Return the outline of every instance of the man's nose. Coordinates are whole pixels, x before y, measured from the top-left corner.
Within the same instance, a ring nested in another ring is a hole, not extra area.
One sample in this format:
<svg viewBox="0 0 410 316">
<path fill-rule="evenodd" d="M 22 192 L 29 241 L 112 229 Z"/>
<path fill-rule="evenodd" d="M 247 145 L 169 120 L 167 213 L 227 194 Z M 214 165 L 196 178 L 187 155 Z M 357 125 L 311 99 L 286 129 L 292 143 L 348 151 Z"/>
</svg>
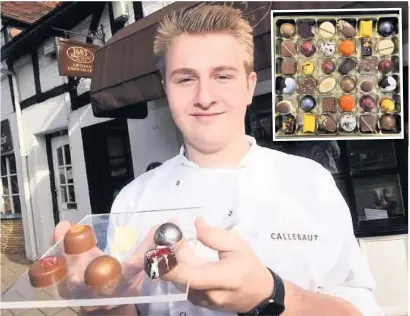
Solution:
<svg viewBox="0 0 410 316">
<path fill-rule="evenodd" d="M 212 82 L 211 80 L 203 79 L 204 80 L 199 80 L 197 87 L 195 96 L 194 105 L 203 108 L 208 108 L 215 102 L 212 89 Z"/>
</svg>

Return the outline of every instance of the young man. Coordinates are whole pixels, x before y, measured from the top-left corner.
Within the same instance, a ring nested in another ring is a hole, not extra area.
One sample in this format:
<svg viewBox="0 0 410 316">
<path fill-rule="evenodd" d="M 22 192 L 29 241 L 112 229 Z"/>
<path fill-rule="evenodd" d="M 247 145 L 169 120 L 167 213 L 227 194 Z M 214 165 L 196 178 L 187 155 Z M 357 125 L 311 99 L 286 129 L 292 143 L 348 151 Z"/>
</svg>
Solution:
<svg viewBox="0 0 410 316">
<path fill-rule="evenodd" d="M 383 314 L 376 302 L 373 291 L 374 281 L 354 236 L 350 212 L 330 173 L 314 161 L 259 147 L 252 138 L 245 136 L 245 112 L 252 99 L 257 80 L 253 67 L 254 46 L 251 27 L 239 12 L 229 6 L 201 6 L 166 17 L 160 25 L 154 44 L 154 53 L 163 59 L 163 81 L 173 119 L 184 136 L 184 145 L 179 154 L 156 169 L 142 175 L 124 188 L 117 197 L 112 208 L 112 213 L 167 208 L 202 207 L 205 220 L 198 220 L 196 226 L 199 240 L 206 246 L 203 253 L 186 255 L 184 243 L 178 247 L 180 264 L 165 276 L 169 281 L 184 281 L 190 275 L 189 302 L 153 304 L 141 308 L 142 315 L 192 316 L 233 315 L 244 313 L 251 315 L 343 316 L 352 315 L 378 316 Z"/>
</svg>

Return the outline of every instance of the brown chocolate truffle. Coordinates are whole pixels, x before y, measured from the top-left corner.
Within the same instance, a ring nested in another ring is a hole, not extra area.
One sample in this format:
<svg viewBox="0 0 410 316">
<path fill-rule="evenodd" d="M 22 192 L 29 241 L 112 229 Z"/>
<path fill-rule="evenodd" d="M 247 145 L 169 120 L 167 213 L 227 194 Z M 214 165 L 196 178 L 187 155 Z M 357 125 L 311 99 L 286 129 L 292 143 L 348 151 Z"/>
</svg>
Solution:
<svg viewBox="0 0 410 316">
<path fill-rule="evenodd" d="M 395 131 L 396 131 L 396 120 L 394 116 L 390 114 L 386 114 L 382 116 L 380 120 L 380 125 L 382 129 L 382 130 L 390 132 Z"/>
<path fill-rule="evenodd" d="M 85 252 L 91 249 L 96 246 L 96 237 L 91 227 L 87 225 L 77 224 L 70 229 L 66 234 L 64 238 L 64 248 L 66 253 L 71 255 L 80 254 Z"/>
<path fill-rule="evenodd" d="M 326 114 L 322 114 L 318 119 L 318 123 L 319 131 L 323 133 L 332 133 L 336 132 L 337 128 L 337 124 L 335 120 L 334 120 L 332 116 Z"/>
<path fill-rule="evenodd" d="M 384 60 L 380 60 L 378 64 L 378 69 L 381 73 L 386 74 L 392 70 L 392 63 L 391 61 L 387 59 L 382 59 Z"/>
<path fill-rule="evenodd" d="M 362 115 L 359 120 L 360 130 L 363 133 L 372 133 L 376 132 L 376 118 L 372 115 Z"/>
<path fill-rule="evenodd" d="M 114 258 L 110 256 L 104 255 L 93 259 L 87 267 L 85 271 L 84 278 L 84 283 L 88 285 L 95 294 L 105 295 L 109 296 L 113 294 L 122 280 L 122 268 L 120 263 Z"/>
<path fill-rule="evenodd" d="M 28 272 L 29 277 L 31 285 L 36 288 L 50 286 L 64 279 L 68 273 L 68 269 L 66 261 L 63 256 L 48 256 L 35 261 L 30 268 Z"/>
</svg>

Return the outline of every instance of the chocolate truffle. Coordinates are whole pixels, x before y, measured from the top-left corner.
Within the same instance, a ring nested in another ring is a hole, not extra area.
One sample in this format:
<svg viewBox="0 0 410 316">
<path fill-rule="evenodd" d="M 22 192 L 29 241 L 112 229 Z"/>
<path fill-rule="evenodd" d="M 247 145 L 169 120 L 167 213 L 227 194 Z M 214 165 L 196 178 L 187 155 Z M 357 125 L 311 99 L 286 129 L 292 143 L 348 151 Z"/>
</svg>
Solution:
<svg viewBox="0 0 410 316">
<path fill-rule="evenodd" d="M 377 30 L 380 35 L 384 37 L 386 37 L 391 36 L 394 32 L 394 27 L 391 21 L 387 20 L 378 24 L 378 26 Z"/>
<path fill-rule="evenodd" d="M 319 35 L 324 38 L 330 38 L 334 36 L 336 31 L 336 29 L 333 23 L 327 21 L 322 23 L 319 26 Z"/>
<path fill-rule="evenodd" d="M 361 40 L 360 38 L 361 46 L 361 55 L 364 56 L 371 56 L 372 54 L 372 50 L 373 44 L 371 39 L 367 38 L 362 38 Z"/>
<path fill-rule="evenodd" d="M 296 89 L 296 82 L 293 78 L 289 77 L 279 77 L 277 83 L 278 87 L 277 87 L 280 92 L 287 94 L 292 94 Z"/>
<path fill-rule="evenodd" d="M 353 25 L 348 22 L 344 20 L 339 20 L 337 23 L 338 30 L 347 38 L 351 38 L 355 36 L 356 34 L 356 30 Z"/>
<path fill-rule="evenodd" d="M 281 100 L 277 105 L 277 111 L 282 114 L 287 114 L 291 111 L 292 107 L 292 105 L 291 101 L 287 100 Z"/>
<path fill-rule="evenodd" d="M 87 225 L 78 224 L 71 227 L 64 237 L 64 249 L 67 254 L 73 255 L 80 254 L 86 252 L 96 246 L 96 237 L 91 227 Z"/>
<path fill-rule="evenodd" d="M 312 42 L 308 41 L 304 41 L 299 47 L 300 53 L 307 57 L 311 57 L 316 51 L 316 49 Z"/>
<path fill-rule="evenodd" d="M 335 70 L 336 66 L 334 62 L 330 59 L 325 59 L 322 64 L 321 67 L 322 71 L 326 74 L 328 75 L 332 73 Z"/>
<path fill-rule="evenodd" d="M 356 66 L 356 62 L 355 59 L 351 58 L 347 58 L 343 60 L 339 66 L 338 70 L 340 74 L 345 75 L 349 73 L 350 71 L 354 70 Z"/>
<path fill-rule="evenodd" d="M 356 102 L 356 100 L 353 95 L 342 95 L 339 99 L 339 105 L 342 110 L 347 112 L 351 111 L 355 108 Z"/>
<path fill-rule="evenodd" d="M 314 93 L 316 90 L 316 83 L 315 79 L 311 78 L 304 78 L 300 84 L 299 83 L 298 88 L 297 90 L 299 94 L 307 94 Z"/>
<path fill-rule="evenodd" d="M 378 84 L 381 91 L 384 92 L 390 92 L 394 91 L 397 87 L 397 82 L 395 78 L 391 76 L 382 76 L 382 78 L 380 79 Z"/>
<path fill-rule="evenodd" d="M 84 276 L 84 283 L 89 286 L 94 293 L 106 296 L 111 296 L 115 291 L 120 283 L 122 279 L 122 268 L 119 262 L 114 258 L 110 256 L 104 255 L 96 258 L 89 263 L 85 271 Z"/>
<path fill-rule="evenodd" d="M 395 131 L 396 129 L 396 120 L 394 116 L 390 114 L 386 114 L 382 116 L 380 120 L 380 126 L 383 131 Z"/>
<path fill-rule="evenodd" d="M 371 97 L 366 95 L 360 98 L 359 103 L 360 107 L 366 112 L 371 112 L 376 106 L 375 100 Z"/>
<path fill-rule="evenodd" d="M 368 93 L 372 91 L 374 85 L 372 79 L 364 79 L 360 84 L 360 90 L 365 93 Z"/>
<path fill-rule="evenodd" d="M 339 44 L 338 49 L 340 54 L 345 57 L 348 57 L 354 54 L 356 49 L 355 43 L 353 40 L 347 39 L 345 40 L 344 40 Z"/>
<path fill-rule="evenodd" d="M 315 115 L 307 113 L 303 114 L 303 123 L 302 132 L 307 133 L 314 133 L 316 130 L 316 119 Z"/>
<path fill-rule="evenodd" d="M 400 70 L 400 61 L 398 56 L 393 56 L 392 59 L 392 68 L 393 72 L 398 73 Z"/>
<path fill-rule="evenodd" d="M 318 119 L 318 123 L 319 131 L 327 133 L 332 133 L 336 132 L 337 128 L 337 124 L 333 117 L 327 114 L 322 114 Z"/>
<path fill-rule="evenodd" d="M 359 72 L 373 72 L 377 69 L 378 63 L 378 58 L 375 56 L 369 56 L 371 57 L 366 57 L 361 60 L 359 68 Z"/>
<path fill-rule="evenodd" d="M 281 73 L 284 75 L 291 75 L 295 74 L 297 69 L 296 62 L 296 61 L 291 60 L 287 60 L 283 62 L 281 66 Z"/>
<path fill-rule="evenodd" d="M 361 115 L 359 121 L 360 131 L 363 133 L 371 133 L 376 132 L 376 118 L 372 115 Z"/>
<path fill-rule="evenodd" d="M 318 48 L 319 46 L 319 51 L 324 55 L 322 56 L 328 57 L 333 56 L 333 55 L 335 52 L 335 46 L 334 42 L 329 40 L 327 40 L 319 42 Z"/>
<path fill-rule="evenodd" d="M 355 89 L 356 85 L 356 84 L 355 80 L 351 77 L 347 76 L 348 77 L 343 77 L 340 81 L 340 87 L 343 91 L 347 93 L 351 92 Z"/>
<path fill-rule="evenodd" d="M 311 27 L 308 23 L 302 22 L 303 23 L 299 23 L 298 27 L 298 31 L 299 35 L 303 38 L 310 38 L 314 37 L 314 34 L 312 30 L 312 25 Z"/>
<path fill-rule="evenodd" d="M 379 42 L 377 47 L 379 54 L 384 56 L 393 54 L 395 47 L 395 46 L 392 40 L 390 39 L 384 39 L 380 41 Z"/>
<path fill-rule="evenodd" d="M 336 100 L 334 97 L 327 97 L 322 99 L 322 103 L 323 111 L 326 112 L 336 113 L 337 109 L 337 105 Z"/>
<path fill-rule="evenodd" d="M 159 246 L 172 246 L 182 239 L 182 232 L 178 226 L 170 222 L 163 224 L 156 229 L 154 237 L 154 242 Z"/>
<path fill-rule="evenodd" d="M 300 101 L 300 106 L 304 111 L 309 112 L 316 106 L 316 102 L 314 98 L 311 96 L 307 95 L 303 97 L 302 98 Z"/>
<path fill-rule="evenodd" d="M 313 73 L 315 68 L 313 63 L 308 61 L 309 62 L 304 62 L 301 66 L 301 70 L 303 74 L 308 75 L 312 74 Z"/>
<path fill-rule="evenodd" d="M 388 98 L 385 98 L 381 100 L 380 105 L 383 111 L 386 112 L 393 112 L 395 109 L 395 103 L 392 99 Z"/>
<path fill-rule="evenodd" d="M 66 277 L 68 273 L 68 269 L 66 261 L 63 256 L 48 256 L 35 261 L 31 266 L 28 272 L 29 279 L 32 286 L 36 288 L 45 287 L 50 286 L 61 281 Z"/>
<path fill-rule="evenodd" d="M 335 88 L 336 84 L 336 82 L 335 78 L 331 77 L 327 77 L 320 82 L 318 89 L 319 92 L 323 94 L 327 93 L 331 91 Z"/>
<path fill-rule="evenodd" d="M 373 21 L 362 21 L 364 20 L 360 21 L 360 37 L 371 37 L 373 32 Z"/>
<path fill-rule="evenodd" d="M 285 134 L 294 134 L 296 127 L 296 119 L 293 115 L 289 114 L 285 115 L 284 114 L 282 121 L 282 130 L 284 133 Z"/>
<path fill-rule="evenodd" d="M 152 279 L 157 279 L 167 273 L 171 271 L 177 264 L 177 260 L 175 252 L 172 248 L 168 247 L 164 247 L 162 248 L 154 249 L 147 252 L 145 255 L 144 265 L 146 274 Z"/>
<path fill-rule="evenodd" d="M 386 74 L 392 70 L 392 63 L 391 61 L 387 59 L 382 59 L 384 60 L 380 60 L 378 65 L 378 69 L 381 73 Z"/>
<path fill-rule="evenodd" d="M 290 23 L 285 23 L 280 26 L 280 32 L 281 36 L 286 37 L 284 38 L 289 38 L 293 37 L 296 33 L 296 29 L 294 25 Z"/>
<path fill-rule="evenodd" d="M 351 113 L 345 113 L 341 116 L 340 121 L 340 126 L 344 132 L 352 132 L 356 129 L 357 125 L 357 121 L 355 116 Z"/>
<path fill-rule="evenodd" d="M 281 43 L 281 55 L 284 57 L 291 57 L 297 54 L 297 47 L 295 42 L 289 41 L 285 41 Z"/>
</svg>

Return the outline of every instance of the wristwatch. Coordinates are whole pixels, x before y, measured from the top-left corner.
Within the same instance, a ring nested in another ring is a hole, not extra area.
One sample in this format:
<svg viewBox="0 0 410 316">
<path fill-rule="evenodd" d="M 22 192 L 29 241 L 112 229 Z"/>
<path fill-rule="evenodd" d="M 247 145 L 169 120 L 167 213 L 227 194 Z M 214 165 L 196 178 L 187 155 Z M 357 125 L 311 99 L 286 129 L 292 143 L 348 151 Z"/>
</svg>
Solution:
<svg viewBox="0 0 410 316">
<path fill-rule="evenodd" d="M 238 313 L 238 316 L 278 316 L 282 314 L 285 310 L 284 302 L 285 300 L 285 291 L 284 284 L 281 278 L 274 272 L 268 268 L 273 277 L 274 283 L 274 290 L 270 298 L 266 300 L 250 311 L 246 313 Z"/>
</svg>

